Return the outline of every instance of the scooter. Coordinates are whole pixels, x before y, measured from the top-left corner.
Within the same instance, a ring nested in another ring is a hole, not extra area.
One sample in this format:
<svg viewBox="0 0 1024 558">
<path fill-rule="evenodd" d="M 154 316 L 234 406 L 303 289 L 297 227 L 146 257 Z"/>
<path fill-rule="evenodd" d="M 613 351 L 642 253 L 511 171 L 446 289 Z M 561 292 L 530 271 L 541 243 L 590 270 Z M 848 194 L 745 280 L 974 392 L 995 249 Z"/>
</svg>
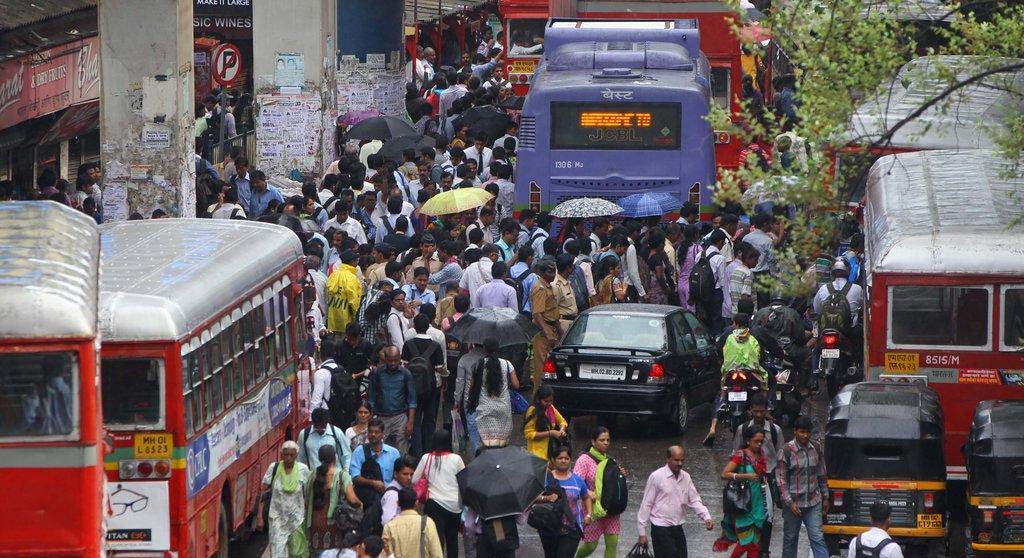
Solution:
<svg viewBox="0 0 1024 558">
<path fill-rule="evenodd" d="M 747 411 L 750 400 L 754 394 L 766 390 L 764 386 L 756 372 L 751 370 L 737 369 L 727 373 L 724 383 L 725 396 L 718 411 L 719 422 L 727 422 L 732 433 L 736 432 L 739 427 L 747 418 Z"/>
<path fill-rule="evenodd" d="M 825 378 L 828 396 L 830 400 L 846 385 L 863 380 L 863 372 L 853 357 L 850 341 L 842 332 L 834 329 L 826 329 L 821 332 L 819 343 L 820 357 L 818 376 Z"/>
</svg>

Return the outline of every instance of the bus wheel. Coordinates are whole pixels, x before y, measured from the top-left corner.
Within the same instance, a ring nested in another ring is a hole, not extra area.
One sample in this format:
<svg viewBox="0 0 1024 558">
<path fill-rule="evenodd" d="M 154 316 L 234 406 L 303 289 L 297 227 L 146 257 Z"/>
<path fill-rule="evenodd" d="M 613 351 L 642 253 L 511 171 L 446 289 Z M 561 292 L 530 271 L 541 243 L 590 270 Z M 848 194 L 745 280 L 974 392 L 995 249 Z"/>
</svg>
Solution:
<svg viewBox="0 0 1024 558">
<path fill-rule="evenodd" d="M 230 534 L 230 521 L 228 515 L 228 507 L 225 501 L 221 501 L 218 525 L 218 547 L 217 558 L 229 558 Z"/>
</svg>

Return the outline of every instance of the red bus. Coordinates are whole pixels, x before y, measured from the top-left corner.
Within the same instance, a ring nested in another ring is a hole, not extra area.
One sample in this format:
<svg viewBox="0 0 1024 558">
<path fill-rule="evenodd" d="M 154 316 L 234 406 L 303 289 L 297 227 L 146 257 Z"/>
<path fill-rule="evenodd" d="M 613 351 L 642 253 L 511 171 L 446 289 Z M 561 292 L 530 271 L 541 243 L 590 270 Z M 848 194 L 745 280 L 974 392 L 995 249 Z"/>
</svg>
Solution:
<svg viewBox="0 0 1024 558">
<path fill-rule="evenodd" d="M 0 492 L 6 496 L 0 510 L 0 557 L 57 556 L 91 558 L 102 554 L 103 446 L 101 436 L 97 374 L 97 303 L 100 236 L 93 219 L 53 201 L 0 203 L 0 228 L 4 235 L 0 247 L 0 298 L 4 316 L 0 321 Z"/>
<path fill-rule="evenodd" d="M 970 430 L 974 409 L 981 399 L 1024 399 L 1024 229 L 1005 229 L 1019 215 L 1020 207 L 1010 196 L 1024 191 L 1024 179 L 1010 179 L 1001 174 L 1011 168 L 993 152 L 981 150 L 951 151 L 938 150 L 882 156 L 869 172 L 865 213 L 867 303 L 865 316 L 868 380 L 925 382 L 939 395 L 945 422 L 945 457 L 948 480 L 966 480 L 962 447 Z"/>
<path fill-rule="evenodd" d="M 105 463 L 114 515 L 109 521 L 106 546 L 112 555 L 206 558 L 212 556 L 227 557 L 229 536 L 248 522 L 259 493 L 262 474 L 277 455 L 282 441 L 292 438 L 301 424 L 296 379 L 301 367 L 296 337 L 302 324 L 299 281 L 304 277 L 302 245 L 292 230 L 275 225 L 233 220 L 165 219 L 103 224 L 99 315 L 102 335 L 103 420 L 115 443 Z"/>
</svg>

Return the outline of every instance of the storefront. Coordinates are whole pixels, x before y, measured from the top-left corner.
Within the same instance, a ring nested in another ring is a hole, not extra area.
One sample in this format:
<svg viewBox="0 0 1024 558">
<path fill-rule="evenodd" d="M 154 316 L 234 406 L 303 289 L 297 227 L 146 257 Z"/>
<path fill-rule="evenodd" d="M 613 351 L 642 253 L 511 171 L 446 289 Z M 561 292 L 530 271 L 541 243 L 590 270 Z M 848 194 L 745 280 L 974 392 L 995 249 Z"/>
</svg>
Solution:
<svg viewBox="0 0 1024 558">
<path fill-rule="evenodd" d="M 60 176 L 73 181 L 79 163 L 99 160 L 99 38 L 93 36 L 32 53 L 0 63 L 0 179 L 13 180 L 20 191 L 31 190 L 39 169 L 50 165 L 59 171 Z"/>
<path fill-rule="evenodd" d="M 199 102 L 214 89 L 223 86 L 240 94 L 252 92 L 253 45 L 251 0 L 194 0 L 193 12 L 195 83 L 195 98 Z"/>
</svg>

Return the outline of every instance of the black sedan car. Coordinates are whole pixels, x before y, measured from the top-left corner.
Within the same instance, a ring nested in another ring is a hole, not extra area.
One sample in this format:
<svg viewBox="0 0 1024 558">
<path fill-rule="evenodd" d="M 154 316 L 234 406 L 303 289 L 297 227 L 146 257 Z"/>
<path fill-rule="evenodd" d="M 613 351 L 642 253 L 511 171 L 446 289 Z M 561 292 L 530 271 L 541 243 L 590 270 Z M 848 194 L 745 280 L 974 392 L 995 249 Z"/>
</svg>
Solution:
<svg viewBox="0 0 1024 558">
<path fill-rule="evenodd" d="M 720 384 L 720 361 L 712 336 L 694 315 L 678 307 L 642 304 L 615 304 L 595 307 L 581 314 L 569 329 L 559 345 L 552 350 L 544 366 L 544 383 L 554 389 L 559 409 L 570 414 L 597 414 L 647 416 L 663 420 L 680 432 L 686 429 L 689 410 L 693 406 L 713 401 Z"/>
</svg>

